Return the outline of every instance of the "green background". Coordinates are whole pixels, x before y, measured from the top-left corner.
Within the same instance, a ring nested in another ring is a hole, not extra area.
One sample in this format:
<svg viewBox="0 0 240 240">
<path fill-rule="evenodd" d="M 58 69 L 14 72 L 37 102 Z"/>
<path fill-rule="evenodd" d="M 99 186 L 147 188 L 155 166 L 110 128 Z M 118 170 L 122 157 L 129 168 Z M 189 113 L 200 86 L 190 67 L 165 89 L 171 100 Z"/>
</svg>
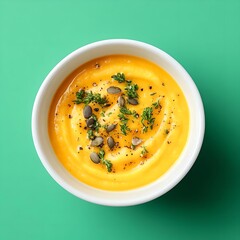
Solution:
<svg viewBox="0 0 240 240">
<path fill-rule="evenodd" d="M 0 240 L 17 239 L 139 239 L 198 239 L 240 239 L 240 193 L 239 189 L 240 145 L 240 72 L 240 0 L 218 1 L 180 1 L 176 0 L 164 1 L 139 0 L 113 1 L 108 0 L 94 1 L 90 0 L 66 1 L 55 0 L 27 1 L 0 0 L 0 113 Z M 155 45 L 170 54 L 182 64 L 190 74 L 198 87 L 203 99 L 206 115 L 206 132 L 203 146 L 197 161 L 189 173 L 173 190 L 161 197 L 146 204 L 130 207 L 105 207 L 86 202 L 73 196 L 60 187 L 49 175 L 41 164 L 33 145 L 31 134 L 31 112 L 35 96 L 46 75 L 61 59 L 74 50 L 84 45 L 95 41 L 110 38 L 126 38 L 139 40 Z"/>
</svg>

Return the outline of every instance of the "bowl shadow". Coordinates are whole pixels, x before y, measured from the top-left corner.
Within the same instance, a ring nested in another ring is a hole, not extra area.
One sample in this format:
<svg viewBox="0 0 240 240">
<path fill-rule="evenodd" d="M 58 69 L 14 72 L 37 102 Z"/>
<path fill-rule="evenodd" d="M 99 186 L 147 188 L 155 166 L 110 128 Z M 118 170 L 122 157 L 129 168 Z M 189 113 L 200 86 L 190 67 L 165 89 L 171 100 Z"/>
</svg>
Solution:
<svg viewBox="0 0 240 240">
<path fill-rule="evenodd" d="M 172 205 L 174 202 L 174 206 L 178 205 L 182 208 L 199 207 L 197 206 L 216 207 L 219 203 L 222 196 L 228 194 L 229 188 L 226 186 L 234 182 L 231 172 L 235 171 L 228 160 L 229 154 L 227 153 L 228 149 L 224 148 L 224 141 L 219 137 L 219 128 L 216 124 L 214 119 L 209 119 L 206 125 L 205 138 L 198 158 L 190 171 L 181 182 L 170 191 L 164 195 L 146 204 L 149 205 L 168 204 Z"/>
</svg>

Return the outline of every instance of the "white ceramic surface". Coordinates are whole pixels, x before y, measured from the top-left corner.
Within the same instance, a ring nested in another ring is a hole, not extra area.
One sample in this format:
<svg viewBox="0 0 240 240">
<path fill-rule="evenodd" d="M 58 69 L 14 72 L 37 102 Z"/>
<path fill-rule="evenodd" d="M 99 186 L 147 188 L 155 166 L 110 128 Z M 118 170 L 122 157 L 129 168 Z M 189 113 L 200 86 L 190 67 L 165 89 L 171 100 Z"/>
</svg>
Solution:
<svg viewBox="0 0 240 240">
<path fill-rule="evenodd" d="M 44 166 L 51 176 L 64 188 L 71 193 L 80 198 L 94 203 L 111 206 L 125 206 L 134 205 L 146 202 L 156 198 L 162 195 L 174 187 L 188 172 L 194 163 L 199 153 L 203 139 L 205 127 L 204 109 L 200 95 L 193 81 L 189 75 L 179 63 L 170 56 L 158 48 L 142 42 L 132 40 L 118 39 L 112 39 L 93 43 L 80 48 L 70 54 L 57 64 L 44 80 L 38 92 L 34 103 L 32 115 L 32 134 L 35 147 L 40 158 Z M 190 111 L 190 131 L 187 143 L 180 157 L 170 169 L 164 175 L 154 182 L 146 186 L 132 190 L 115 192 L 99 190 L 86 185 L 74 178 L 61 164 L 56 157 L 54 152 L 51 146 L 48 134 L 48 114 L 51 101 L 56 91 L 64 79 L 74 70 L 82 64 L 92 59 L 111 54 L 127 54 L 141 57 L 153 62 L 166 70 L 177 82 L 184 93 L 188 103 Z"/>
</svg>

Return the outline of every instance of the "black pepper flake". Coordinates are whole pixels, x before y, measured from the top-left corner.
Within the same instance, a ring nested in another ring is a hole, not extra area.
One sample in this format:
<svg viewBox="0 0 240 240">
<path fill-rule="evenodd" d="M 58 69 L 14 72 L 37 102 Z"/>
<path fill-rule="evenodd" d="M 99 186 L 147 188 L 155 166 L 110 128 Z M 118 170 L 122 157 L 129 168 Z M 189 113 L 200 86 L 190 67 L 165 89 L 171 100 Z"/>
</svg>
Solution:
<svg viewBox="0 0 240 240">
<path fill-rule="evenodd" d="M 84 130 L 87 130 L 87 127 L 85 125 Z"/>
<path fill-rule="evenodd" d="M 94 111 L 98 112 L 99 110 L 99 108 L 94 108 Z"/>
<path fill-rule="evenodd" d="M 143 91 L 143 88 L 141 88 L 141 91 Z"/>
<path fill-rule="evenodd" d="M 79 150 L 83 150 L 83 148 L 81 147 L 79 147 Z"/>
<path fill-rule="evenodd" d="M 68 104 L 68 107 L 71 107 L 71 104 Z"/>
<path fill-rule="evenodd" d="M 96 69 L 100 68 L 100 64 L 98 63 L 96 63 L 95 66 Z"/>
<path fill-rule="evenodd" d="M 162 83 L 162 86 L 165 86 L 165 83 Z"/>
<path fill-rule="evenodd" d="M 152 86 L 149 86 L 150 91 L 152 88 Z"/>
<path fill-rule="evenodd" d="M 73 116 L 69 114 L 68 116 L 70 120 L 72 117 Z"/>
</svg>

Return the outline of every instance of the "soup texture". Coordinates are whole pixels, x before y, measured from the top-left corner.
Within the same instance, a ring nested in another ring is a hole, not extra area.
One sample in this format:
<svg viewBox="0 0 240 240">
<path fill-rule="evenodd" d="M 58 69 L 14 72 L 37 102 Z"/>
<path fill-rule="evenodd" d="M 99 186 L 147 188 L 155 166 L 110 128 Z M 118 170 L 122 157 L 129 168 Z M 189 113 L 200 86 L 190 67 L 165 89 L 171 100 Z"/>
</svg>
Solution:
<svg viewBox="0 0 240 240">
<path fill-rule="evenodd" d="M 64 167 L 75 177 L 80 181 L 93 187 L 104 190 L 120 191 L 137 188 L 151 183 L 166 173 L 179 157 L 182 152 L 187 141 L 190 121 L 188 106 L 184 94 L 174 79 L 163 69 L 153 63 L 141 58 L 125 55 L 112 55 L 95 59 L 82 65 L 67 77 L 57 91 L 53 99 L 50 107 L 48 124 L 50 141 L 57 157 Z"/>
</svg>

